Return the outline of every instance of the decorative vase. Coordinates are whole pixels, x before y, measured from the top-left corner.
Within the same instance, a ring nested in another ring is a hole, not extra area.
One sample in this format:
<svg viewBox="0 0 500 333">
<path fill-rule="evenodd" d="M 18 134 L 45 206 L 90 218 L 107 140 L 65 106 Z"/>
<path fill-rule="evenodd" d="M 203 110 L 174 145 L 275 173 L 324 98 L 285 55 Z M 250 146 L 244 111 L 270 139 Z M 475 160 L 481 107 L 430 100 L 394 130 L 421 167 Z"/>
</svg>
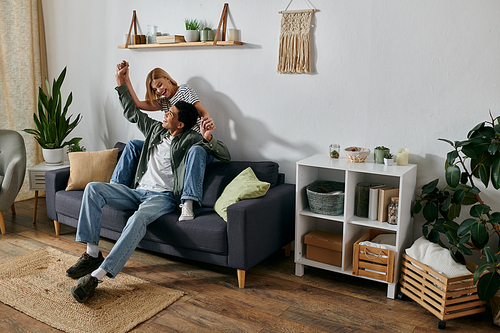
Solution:
<svg viewBox="0 0 500 333">
<path fill-rule="evenodd" d="M 185 38 L 186 42 L 198 42 L 199 40 L 199 36 L 200 34 L 198 30 L 186 30 L 185 33 Z"/>
<path fill-rule="evenodd" d="M 50 149 L 46 149 L 42 148 L 43 157 L 45 161 L 46 164 L 55 165 L 59 165 L 63 164 L 63 148 Z"/>
<path fill-rule="evenodd" d="M 384 164 L 384 159 L 386 155 L 390 153 L 390 150 L 388 149 L 374 149 L 374 157 L 375 163 L 380 164 Z"/>
</svg>

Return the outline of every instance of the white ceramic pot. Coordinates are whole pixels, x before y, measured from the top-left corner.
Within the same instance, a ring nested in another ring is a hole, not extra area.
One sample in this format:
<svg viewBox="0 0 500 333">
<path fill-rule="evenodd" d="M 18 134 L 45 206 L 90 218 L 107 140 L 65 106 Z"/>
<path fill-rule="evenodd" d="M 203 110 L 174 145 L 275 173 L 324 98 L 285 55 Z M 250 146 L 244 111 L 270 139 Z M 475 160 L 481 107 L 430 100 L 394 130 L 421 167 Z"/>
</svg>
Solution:
<svg viewBox="0 0 500 333">
<path fill-rule="evenodd" d="M 184 39 L 185 37 L 186 42 L 198 42 L 199 40 L 199 31 L 197 30 L 187 30 L 186 29 Z"/>
<path fill-rule="evenodd" d="M 43 157 L 45 161 L 46 164 L 55 165 L 59 165 L 63 163 L 63 148 L 58 148 L 56 149 L 42 149 Z"/>
<path fill-rule="evenodd" d="M 392 166 L 394 161 L 392 158 L 384 158 L 384 164 L 388 166 Z"/>
</svg>

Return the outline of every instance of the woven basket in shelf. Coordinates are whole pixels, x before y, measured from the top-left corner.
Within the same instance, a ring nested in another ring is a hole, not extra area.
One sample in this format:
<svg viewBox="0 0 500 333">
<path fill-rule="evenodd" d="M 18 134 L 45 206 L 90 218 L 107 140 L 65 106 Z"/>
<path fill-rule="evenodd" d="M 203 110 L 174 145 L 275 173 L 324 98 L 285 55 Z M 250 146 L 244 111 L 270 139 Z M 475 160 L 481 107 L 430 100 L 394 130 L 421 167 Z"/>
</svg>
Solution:
<svg viewBox="0 0 500 333">
<path fill-rule="evenodd" d="M 306 189 L 310 209 L 313 213 L 336 216 L 343 215 L 344 209 L 344 196 L 345 184 L 341 182 L 329 181 L 315 181 L 308 185 Z"/>
</svg>

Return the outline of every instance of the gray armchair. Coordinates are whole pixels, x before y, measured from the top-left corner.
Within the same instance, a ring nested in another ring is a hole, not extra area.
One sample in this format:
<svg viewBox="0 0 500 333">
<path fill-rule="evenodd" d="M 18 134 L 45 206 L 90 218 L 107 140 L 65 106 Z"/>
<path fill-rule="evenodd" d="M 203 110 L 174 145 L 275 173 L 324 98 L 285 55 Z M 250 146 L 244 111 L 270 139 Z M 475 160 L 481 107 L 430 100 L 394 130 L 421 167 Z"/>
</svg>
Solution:
<svg viewBox="0 0 500 333">
<path fill-rule="evenodd" d="M 18 132 L 11 130 L 0 130 L 0 229 L 2 234 L 6 234 L 3 212 L 11 208 L 13 213 L 15 213 L 14 205 L 14 201 L 21 187 L 24 180 L 26 169 L 26 150 L 23 138 Z"/>
</svg>

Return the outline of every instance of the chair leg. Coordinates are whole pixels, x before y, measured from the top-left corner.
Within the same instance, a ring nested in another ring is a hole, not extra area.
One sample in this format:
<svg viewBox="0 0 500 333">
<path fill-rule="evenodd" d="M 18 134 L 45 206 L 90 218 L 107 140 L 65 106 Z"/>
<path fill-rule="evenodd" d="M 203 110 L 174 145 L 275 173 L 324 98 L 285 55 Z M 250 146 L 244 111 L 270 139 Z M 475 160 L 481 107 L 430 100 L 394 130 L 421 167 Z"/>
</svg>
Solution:
<svg viewBox="0 0 500 333">
<path fill-rule="evenodd" d="M 1 234 L 5 234 L 6 232 L 4 219 L 3 212 L 0 211 L 0 226 Z"/>
<path fill-rule="evenodd" d="M 238 281 L 239 288 L 244 288 L 245 284 L 245 273 L 247 273 L 243 270 L 237 269 L 237 273 Z"/>
<path fill-rule="evenodd" d="M 12 214 L 16 214 L 16 212 L 14 204 L 14 202 L 11 207 L 11 210 Z"/>
<path fill-rule="evenodd" d="M 285 246 L 285 253 L 286 257 L 289 257 L 291 254 L 291 243 L 290 243 L 286 245 Z"/>
<path fill-rule="evenodd" d="M 60 235 L 60 223 L 58 221 L 54 220 L 54 224 L 55 230 L 56 235 Z"/>
</svg>

